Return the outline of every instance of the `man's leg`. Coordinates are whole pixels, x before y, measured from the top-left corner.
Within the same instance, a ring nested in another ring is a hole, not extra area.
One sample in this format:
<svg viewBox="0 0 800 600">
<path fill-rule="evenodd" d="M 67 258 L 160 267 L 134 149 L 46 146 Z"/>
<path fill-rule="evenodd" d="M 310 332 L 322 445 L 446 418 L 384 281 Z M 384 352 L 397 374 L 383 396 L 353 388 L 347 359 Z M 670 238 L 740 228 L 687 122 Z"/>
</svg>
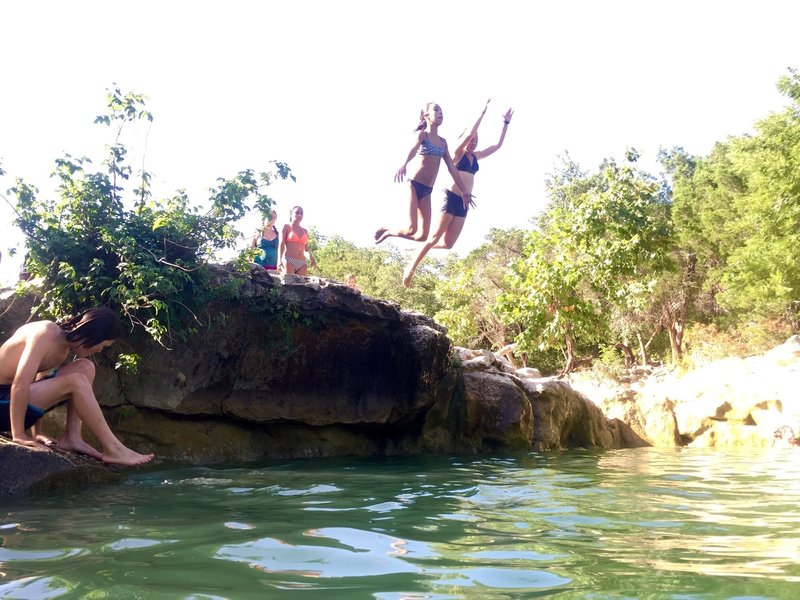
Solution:
<svg viewBox="0 0 800 600">
<path fill-rule="evenodd" d="M 82 423 L 72 403 L 68 402 L 66 424 L 64 434 L 58 441 L 58 445 L 63 449 L 80 453 L 102 460 L 102 454 L 84 440 L 82 436 Z M 86 377 L 90 386 L 93 386 L 95 374 L 95 366 L 92 361 L 83 358 L 75 360 L 59 369 L 56 377 L 77 373 L 81 374 Z"/>
<path fill-rule="evenodd" d="M 44 410 L 49 409 L 64 398 L 69 398 L 68 413 L 68 425 L 63 444 L 77 443 L 80 447 L 81 442 L 87 446 L 81 437 L 79 442 L 69 436 L 80 435 L 80 421 L 91 430 L 102 446 L 101 460 L 108 463 L 131 465 L 143 464 L 153 458 L 152 454 L 146 455 L 138 453 L 125 446 L 111 431 L 95 398 L 90 381 L 87 377 L 85 364 L 80 363 L 74 367 L 68 365 L 60 370 L 56 377 L 36 382 L 31 386 L 30 403 Z M 70 421 L 69 412 L 74 411 L 79 422 Z"/>
</svg>

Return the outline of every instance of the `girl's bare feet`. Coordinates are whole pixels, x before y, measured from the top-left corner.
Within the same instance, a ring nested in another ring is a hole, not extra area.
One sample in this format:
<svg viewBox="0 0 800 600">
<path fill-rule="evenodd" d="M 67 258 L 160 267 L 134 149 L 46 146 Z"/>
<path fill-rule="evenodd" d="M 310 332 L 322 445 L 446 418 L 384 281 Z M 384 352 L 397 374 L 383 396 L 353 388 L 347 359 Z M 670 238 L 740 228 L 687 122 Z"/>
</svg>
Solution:
<svg viewBox="0 0 800 600">
<path fill-rule="evenodd" d="M 148 454 L 146 455 L 138 453 L 122 445 L 120 448 L 116 449 L 112 452 L 107 452 L 103 454 L 101 460 L 106 463 L 133 466 L 147 463 L 154 458 L 154 454 Z"/>
<path fill-rule="evenodd" d="M 19 437 L 17 438 L 12 438 L 13 442 L 20 445 L 32 448 L 41 449 L 46 449 L 46 445 L 44 443 L 32 438 L 26 437 Z"/>
<path fill-rule="evenodd" d="M 97 450 L 82 439 L 75 440 L 66 438 L 61 438 L 58 442 L 58 446 L 62 449 L 82 454 L 98 460 L 103 460 L 103 455 Z"/>
<path fill-rule="evenodd" d="M 388 232 L 385 227 L 381 227 L 376 231 L 374 235 L 375 243 L 379 244 L 385 240 L 388 236 Z"/>
<path fill-rule="evenodd" d="M 39 443 L 44 445 L 48 447 L 58 446 L 58 442 L 53 439 L 41 434 L 37 434 L 34 439 Z"/>
</svg>

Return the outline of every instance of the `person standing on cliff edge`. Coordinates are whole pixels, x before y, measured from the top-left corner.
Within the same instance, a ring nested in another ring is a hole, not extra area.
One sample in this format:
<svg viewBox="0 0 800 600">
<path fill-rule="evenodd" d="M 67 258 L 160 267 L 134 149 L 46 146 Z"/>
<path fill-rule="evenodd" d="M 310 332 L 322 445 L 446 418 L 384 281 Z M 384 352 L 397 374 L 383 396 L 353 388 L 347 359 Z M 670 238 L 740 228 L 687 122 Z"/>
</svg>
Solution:
<svg viewBox="0 0 800 600">
<path fill-rule="evenodd" d="M 10 338 L 0 346 L 0 431 L 10 431 L 14 442 L 25 446 L 42 447 L 56 442 L 37 434 L 39 419 L 63 400 L 67 402 L 67 419 L 64 435 L 57 443 L 60 448 L 84 454 L 110 464 L 133 465 L 143 464 L 153 459 L 154 454 L 141 454 L 127 447 L 113 434 L 103 415 L 92 388 L 95 372 L 95 364 L 86 358 L 111 345 L 122 332 L 118 314 L 107 307 L 96 307 L 62 323 L 45 320 L 28 323 L 18 328 Z M 84 423 L 100 442 L 103 451 L 98 451 L 83 439 L 81 430 Z M 70 351 L 75 355 L 74 361 L 64 364 Z"/>
</svg>

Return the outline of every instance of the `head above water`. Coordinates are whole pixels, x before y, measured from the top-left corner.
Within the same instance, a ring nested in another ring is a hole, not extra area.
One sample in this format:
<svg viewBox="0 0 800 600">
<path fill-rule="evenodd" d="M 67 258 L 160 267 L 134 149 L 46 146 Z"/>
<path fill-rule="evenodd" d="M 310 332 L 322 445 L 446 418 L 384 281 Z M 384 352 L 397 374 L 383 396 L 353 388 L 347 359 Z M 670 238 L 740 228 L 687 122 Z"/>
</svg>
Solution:
<svg viewBox="0 0 800 600">
<path fill-rule="evenodd" d="M 426 128 L 428 124 L 441 124 L 443 120 L 443 115 L 441 107 L 436 102 L 428 102 L 420 112 L 420 121 L 415 131 L 419 131 Z"/>
<path fill-rule="evenodd" d="M 87 349 L 91 349 L 106 342 L 110 343 L 117 339 L 122 333 L 122 328 L 118 314 L 108 307 L 103 306 L 90 309 L 58 325 L 66 334 L 66 341 L 71 345 Z"/>
</svg>

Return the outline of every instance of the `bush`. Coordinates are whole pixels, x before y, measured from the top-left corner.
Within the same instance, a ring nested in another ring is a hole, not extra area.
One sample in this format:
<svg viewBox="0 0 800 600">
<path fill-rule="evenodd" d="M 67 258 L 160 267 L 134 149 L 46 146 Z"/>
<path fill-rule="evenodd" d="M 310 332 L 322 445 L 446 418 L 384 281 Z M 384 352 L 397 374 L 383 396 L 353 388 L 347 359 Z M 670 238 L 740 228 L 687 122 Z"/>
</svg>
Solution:
<svg viewBox="0 0 800 600">
<path fill-rule="evenodd" d="M 66 156 L 56 161 L 55 174 L 59 182 L 57 199 L 40 199 L 36 188 L 18 179 L 10 191 L 15 198 L 16 223 L 25 235 L 28 254 L 24 265 L 33 278 L 42 278 L 44 292 L 34 312 L 44 317 L 59 318 L 92 306 L 109 305 L 121 311 L 135 330 L 138 326 L 159 341 L 193 332 L 201 323 L 200 312 L 214 297 L 231 290 L 216 290 L 209 282 L 205 267 L 218 250 L 235 247 L 241 236 L 232 224 L 254 208 L 266 214 L 273 202 L 264 189 L 277 179 L 294 178 L 286 164 L 273 161 L 271 171 L 258 173 L 246 169 L 230 179 L 218 179 L 204 210 L 192 204 L 183 190 L 169 198 L 156 200 L 151 197 L 149 173 L 142 171 L 126 202 L 124 196 L 133 171 L 126 161 L 127 149 L 119 142 L 124 126 L 154 118 L 145 108 L 144 96 L 115 89 L 108 93 L 108 114 L 97 117 L 95 123 L 116 127 L 114 146 L 110 146 L 101 171 L 90 170 L 91 160 Z M 239 265 L 246 269 L 246 257 L 242 256 Z"/>
</svg>

